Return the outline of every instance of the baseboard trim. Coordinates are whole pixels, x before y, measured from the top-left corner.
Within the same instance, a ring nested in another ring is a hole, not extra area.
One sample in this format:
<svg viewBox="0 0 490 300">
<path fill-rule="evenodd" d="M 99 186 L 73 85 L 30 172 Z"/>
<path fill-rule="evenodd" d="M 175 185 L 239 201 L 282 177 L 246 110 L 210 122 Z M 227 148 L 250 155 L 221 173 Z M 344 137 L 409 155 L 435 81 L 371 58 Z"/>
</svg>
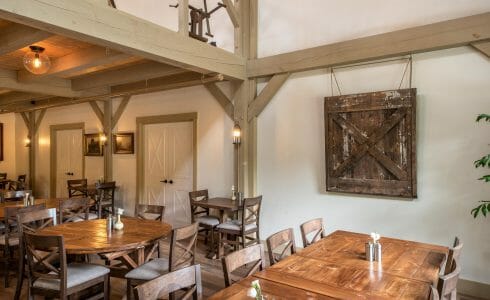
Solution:
<svg viewBox="0 0 490 300">
<path fill-rule="evenodd" d="M 458 282 L 457 288 L 458 294 L 464 295 L 472 297 L 475 297 L 479 299 L 486 299 L 490 300 L 490 284 L 487 284 L 468 280 L 462 279 L 460 278 Z"/>
</svg>

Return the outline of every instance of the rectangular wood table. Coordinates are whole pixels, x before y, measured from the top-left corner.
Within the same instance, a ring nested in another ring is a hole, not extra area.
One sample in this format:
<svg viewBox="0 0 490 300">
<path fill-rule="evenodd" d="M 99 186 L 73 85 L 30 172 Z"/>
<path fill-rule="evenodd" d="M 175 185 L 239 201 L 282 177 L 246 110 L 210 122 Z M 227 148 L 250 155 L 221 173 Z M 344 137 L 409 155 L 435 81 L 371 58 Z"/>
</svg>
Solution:
<svg viewBox="0 0 490 300">
<path fill-rule="evenodd" d="M 216 198 L 211 198 L 203 200 L 193 202 L 194 205 L 199 206 L 204 208 L 208 208 L 215 209 L 219 210 L 219 214 L 220 222 L 223 223 L 224 221 L 225 213 L 235 212 L 239 210 L 240 208 L 238 205 L 238 201 L 228 198 L 218 197 L 214 197 Z"/>
<path fill-rule="evenodd" d="M 273 282 L 284 287 L 284 293 L 277 287 L 272 298 L 277 299 L 292 299 L 287 291 L 291 286 L 318 295 L 340 299 L 428 299 L 430 286 L 437 281 L 440 266 L 444 260 L 448 250 L 447 247 L 433 245 L 390 238 L 382 238 L 380 242 L 383 250 L 382 262 L 370 262 L 365 260 L 364 243 L 370 239 L 368 235 L 342 231 L 336 231 L 318 242 L 268 268 L 249 277 L 259 279 L 260 284 Z M 211 299 L 221 299 L 219 293 L 226 295 L 232 294 L 234 299 L 246 299 L 246 291 L 251 285 L 238 284 L 228 288 L 211 297 Z"/>
</svg>

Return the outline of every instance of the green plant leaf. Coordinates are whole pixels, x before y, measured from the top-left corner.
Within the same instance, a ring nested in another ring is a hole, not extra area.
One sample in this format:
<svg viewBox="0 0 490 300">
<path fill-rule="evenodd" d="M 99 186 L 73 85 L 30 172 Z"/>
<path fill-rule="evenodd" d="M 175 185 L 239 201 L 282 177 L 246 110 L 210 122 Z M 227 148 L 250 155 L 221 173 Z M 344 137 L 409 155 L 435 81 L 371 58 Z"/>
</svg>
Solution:
<svg viewBox="0 0 490 300">
<path fill-rule="evenodd" d="M 483 119 L 488 122 L 489 120 L 490 122 L 490 115 L 488 114 L 481 114 L 477 116 L 476 121 L 477 122 L 478 122 Z"/>
<path fill-rule="evenodd" d="M 490 154 L 487 155 L 475 161 L 474 162 L 475 168 L 481 167 L 485 167 L 486 166 L 490 168 Z"/>
<path fill-rule="evenodd" d="M 482 206 L 481 211 L 484 216 L 485 218 L 487 214 L 487 206 L 484 204 L 480 205 Z"/>
<path fill-rule="evenodd" d="M 481 180 L 482 180 L 486 182 L 490 182 L 490 175 L 485 175 L 480 178 L 478 179 Z"/>
<path fill-rule="evenodd" d="M 475 219 L 477 217 L 482 205 L 480 205 L 476 207 L 471 210 L 471 213 Z"/>
</svg>

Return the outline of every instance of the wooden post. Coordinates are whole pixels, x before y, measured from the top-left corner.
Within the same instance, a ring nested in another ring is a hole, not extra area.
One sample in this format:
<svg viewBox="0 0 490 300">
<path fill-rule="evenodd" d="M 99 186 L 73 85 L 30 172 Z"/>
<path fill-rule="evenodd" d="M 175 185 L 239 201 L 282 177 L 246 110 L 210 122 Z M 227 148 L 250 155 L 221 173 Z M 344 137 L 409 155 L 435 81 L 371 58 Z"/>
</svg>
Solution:
<svg viewBox="0 0 490 300">
<path fill-rule="evenodd" d="M 103 131 L 107 138 L 106 142 L 104 146 L 104 177 L 105 181 L 112 181 L 113 177 L 112 170 L 112 130 L 113 126 L 112 121 L 112 99 L 107 99 L 109 100 L 104 101 L 104 114 Z"/>
<path fill-rule="evenodd" d="M 34 194 L 35 186 L 35 149 L 37 144 L 36 141 L 36 130 L 35 111 L 31 111 L 33 112 L 29 112 L 29 118 L 28 116 L 29 121 L 28 128 L 28 137 L 30 141 L 30 146 L 28 151 L 29 153 L 29 186 L 32 191 L 33 195 Z"/>
</svg>

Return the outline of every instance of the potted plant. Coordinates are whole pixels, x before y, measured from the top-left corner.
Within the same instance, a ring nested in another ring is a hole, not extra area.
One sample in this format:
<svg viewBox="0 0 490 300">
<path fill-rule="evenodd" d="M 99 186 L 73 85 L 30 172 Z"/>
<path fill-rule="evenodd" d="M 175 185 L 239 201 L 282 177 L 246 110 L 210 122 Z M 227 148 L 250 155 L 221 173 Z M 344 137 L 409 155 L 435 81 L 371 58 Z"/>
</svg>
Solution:
<svg viewBox="0 0 490 300">
<path fill-rule="evenodd" d="M 480 213 L 485 217 L 487 216 L 487 213 L 490 213 L 490 200 L 481 200 L 479 205 L 471 210 L 471 213 L 475 219 Z M 474 162 L 475 168 L 484 167 L 490 168 L 490 154 L 488 154 L 479 159 Z M 483 120 L 490 123 L 490 114 L 481 114 L 477 116 L 476 122 Z M 483 175 L 479 180 L 486 182 L 490 182 L 490 175 Z"/>
</svg>

